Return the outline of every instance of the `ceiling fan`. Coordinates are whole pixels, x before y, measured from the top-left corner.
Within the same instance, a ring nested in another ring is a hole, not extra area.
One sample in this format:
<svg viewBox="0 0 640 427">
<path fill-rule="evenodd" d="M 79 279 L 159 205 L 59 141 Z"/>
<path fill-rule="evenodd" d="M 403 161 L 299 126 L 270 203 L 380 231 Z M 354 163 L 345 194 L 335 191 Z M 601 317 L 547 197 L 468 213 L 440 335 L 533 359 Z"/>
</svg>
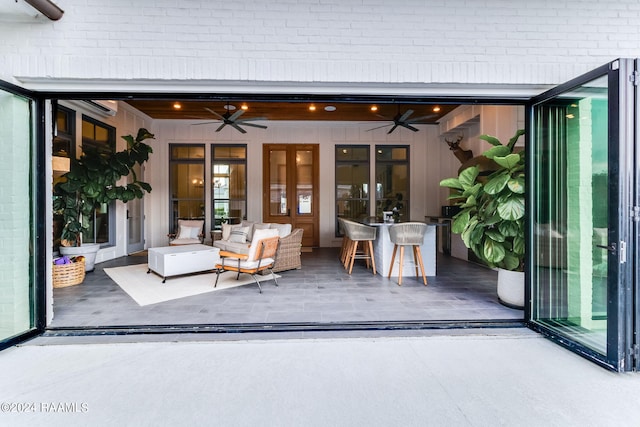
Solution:
<svg viewBox="0 0 640 427">
<path fill-rule="evenodd" d="M 415 132 L 419 130 L 411 124 L 421 124 L 421 121 L 429 118 L 436 117 L 438 114 L 433 114 L 419 117 L 411 118 L 410 117 L 415 111 L 410 109 L 401 114 L 398 106 L 398 114 L 392 119 L 382 116 L 378 115 L 378 116 L 388 120 L 392 120 L 393 123 L 376 127 L 368 130 L 370 131 L 390 126 L 392 126 L 390 130 L 386 133 L 388 134 L 392 133 L 398 126 L 404 127 Z"/>
<path fill-rule="evenodd" d="M 228 124 L 243 134 L 247 132 L 240 126 L 249 126 L 264 129 L 268 126 L 251 123 L 248 120 L 266 120 L 266 117 L 258 117 L 247 119 L 239 119 L 240 117 L 246 111 L 241 109 L 231 114 L 232 109 L 228 103 L 225 107 L 227 111 L 222 115 L 211 109 L 206 107 L 204 109 L 220 119 L 213 122 L 196 123 L 195 125 L 202 125 L 222 122 L 220 126 L 215 130 L 218 132 L 223 129 Z"/>
</svg>

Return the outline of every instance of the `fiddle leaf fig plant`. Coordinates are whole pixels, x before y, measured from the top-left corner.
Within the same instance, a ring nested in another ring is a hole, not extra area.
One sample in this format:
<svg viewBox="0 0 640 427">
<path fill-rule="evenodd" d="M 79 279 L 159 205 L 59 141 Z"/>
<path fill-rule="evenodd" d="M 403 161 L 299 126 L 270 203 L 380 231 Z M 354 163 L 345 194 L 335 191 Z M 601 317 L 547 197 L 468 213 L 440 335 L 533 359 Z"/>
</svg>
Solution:
<svg viewBox="0 0 640 427">
<path fill-rule="evenodd" d="M 148 183 L 138 180 L 134 170 L 136 164 L 141 165 L 148 160 L 149 156 L 153 151 L 151 146 L 142 141 L 149 139 L 154 139 L 154 135 L 144 128 L 139 128 L 136 138 L 131 135 L 121 136 L 127 143 L 127 148 L 119 152 L 111 153 L 101 152 L 94 148 L 87 148 L 78 159 L 71 159 L 70 171 L 62 175 L 62 180 L 54 186 L 54 195 L 53 210 L 63 216 L 63 225 L 61 237 L 61 244 L 65 246 L 80 246 L 82 242 L 82 232 L 86 233 L 91 225 L 91 218 L 95 209 L 101 204 L 107 204 L 115 200 L 120 200 L 124 202 L 143 197 L 145 192 L 151 192 L 151 187 Z M 117 181 L 128 175 L 132 175 L 132 180 L 124 185 L 117 185 Z"/>
<path fill-rule="evenodd" d="M 439 185 L 453 189 L 449 199 L 462 209 L 454 218 L 452 231 L 461 235 L 463 242 L 480 259 L 490 266 L 516 271 L 523 271 L 525 248 L 524 231 L 525 197 L 524 152 L 514 152 L 515 145 L 519 137 L 524 134 L 524 130 L 518 130 L 506 145 L 493 136 L 483 135 L 478 137 L 494 146 L 481 154 L 494 162 L 493 170 L 487 175 L 481 174 L 477 165 L 462 170 L 457 178 L 448 178 L 441 181 Z"/>
</svg>

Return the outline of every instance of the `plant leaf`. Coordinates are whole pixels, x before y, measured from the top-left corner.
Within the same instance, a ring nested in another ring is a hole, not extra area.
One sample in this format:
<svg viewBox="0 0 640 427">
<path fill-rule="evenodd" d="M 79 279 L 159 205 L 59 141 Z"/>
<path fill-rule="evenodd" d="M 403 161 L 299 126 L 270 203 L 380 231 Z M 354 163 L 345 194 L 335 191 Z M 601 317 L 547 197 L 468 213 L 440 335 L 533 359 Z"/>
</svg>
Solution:
<svg viewBox="0 0 640 427">
<path fill-rule="evenodd" d="M 505 269 L 508 270 L 516 270 L 519 268 L 520 264 L 519 258 L 515 256 L 510 253 L 505 253 L 505 255 L 502 262 Z"/>
<path fill-rule="evenodd" d="M 496 242 L 491 239 L 486 239 L 483 246 L 483 251 L 484 257 L 489 263 L 496 264 L 502 261 L 505 255 L 505 250 L 502 244 Z"/>
<path fill-rule="evenodd" d="M 463 170 L 459 175 L 458 179 L 463 189 L 467 189 L 473 187 L 476 183 L 476 179 L 479 173 L 479 169 L 478 166 L 473 166 Z"/>
<path fill-rule="evenodd" d="M 459 234 L 463 232 L 467 226 L 469 222 L 470 216 L 470 209 L 465 209 L 457 214 L 453 222 L 452 227 L 452 232 Z"/>
<path fill-rule="evenodd" d="M 495 146 L 502 146 L 502 143 L 495 137 L 489 135 L 483 134 L 484 135 L 480 135 L 478 138 L 487 142 Z"/>
<path fill-rule="evenodd" d="M 510 170 L 517 166 L 521 159 L 520 154 L 515 153 L 505 156 L 501 157 L 497 156 L 492 159 L 501 166 L 505 168 Z"/>
<path fill-rule="evenodd" d="M 487 181 L 484 187 L 484 191 L 488 194 L 495 195 L 502 191 L 505 187 L 510 178 L 509 173 L 505 172 L 503 174 L 492 177 L 491 179 Z"/>
<path fill-rule="evenodd" d="M 508 198 L 505 202 L 499 204 L 497 208 L 498 213 L 502 219 L 512 221 L 516 221 L 524 216 L 525 210 L 524 198 L 521 194 L 513 197 Z"/>
<path fill-rule="evenodd" d="M 446 179 L 441 180 L 439 185 L 443 187 L 447 187 L 462 190 L 463 188 L 458 178 L 446 178 Z"/>
<path fill-rule="evenodd" d="M 482 154 L 489 159 L 493 159 L 498 156 L 499 157 L 503 157 L 509 155 L 511 152 L 508 147 L 500 145 L 499 146 L 493 147 L 489 149 Z"/>
<path fill-rule="evenodd" d="M 524 194 L 525 191 L 524 188 L 525 183 L 524 178 L 520 177 L 516 178 L 514 178 L 510 179 L 507 183 L 507 185 L 512 192 L 519 194 Z"/>
</svg>

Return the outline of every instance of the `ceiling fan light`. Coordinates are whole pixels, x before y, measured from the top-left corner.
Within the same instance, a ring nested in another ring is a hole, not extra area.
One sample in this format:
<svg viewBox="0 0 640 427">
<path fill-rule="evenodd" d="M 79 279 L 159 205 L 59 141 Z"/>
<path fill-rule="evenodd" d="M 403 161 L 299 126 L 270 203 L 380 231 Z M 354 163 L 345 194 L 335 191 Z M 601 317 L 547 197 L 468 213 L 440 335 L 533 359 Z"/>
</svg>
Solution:
<svg viewBox="0 0 640 427">
<path fill-rule="evenodd" d="M 231 111 L 236 110 L 236 106 L 231 104 L 227 104 L 223 107 L 228 111 Z"/>
<path fill-rule="evenodd" d="M 324 109 L 325 111 L 330 112 L 336 111 L 336 107 L 332 105 L 327 105 L 329 106 L 325 106 Z"/>
</svg>

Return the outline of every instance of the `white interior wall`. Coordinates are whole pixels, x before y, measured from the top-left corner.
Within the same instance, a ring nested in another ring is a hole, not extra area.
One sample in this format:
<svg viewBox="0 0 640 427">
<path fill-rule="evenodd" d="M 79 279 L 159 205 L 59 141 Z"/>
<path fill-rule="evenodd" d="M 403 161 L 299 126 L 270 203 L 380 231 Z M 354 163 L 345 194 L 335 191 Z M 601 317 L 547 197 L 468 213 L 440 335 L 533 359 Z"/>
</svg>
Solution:
<svg viewBox="0 0 640 427">
<path fill-rule="evenodd" d="M 370 145 L 371 159 L 375 158 L 375 145 L 409 145 L 411 158 L 410 177 L 411 196 L 410 207 L 410 217 L 422 221 L 427 212 L 438 212 L 440 201 L 434 196 L 441 172 L 441 152 L 444 148 L 448 155 L 448 148 L 437 139 L 437 126 L 420 126 L 420 131 L 415 133 L 401 128 L 387 136 L 386 129 L 368 132 L 375 125 L 349 122 L 269 122 L 266 130 L 249 130 L 247 134 L 241 134 L 228 126 L 218 133 L 214 132 L 216 125 L 204 126 L 193 126 L 191 121 L 156 120 L 152 129 L 159 141 L 159 150 L 155 151 L 148 165 L 148 181 L 153 189 L 152 195 L 148 197 L 145 205 L 148 214 L 145 223 L 148 236 L 148 247 L 166 245 L 167 225 L 169 221 L 168 144 L 191 143 L 206 144 L 206 164 L 210 163 L 211 143 L 236 143 L 247 144 L 248 150 L 248 200 L 247 219 L 255 221 L 262 220 L 262 144 L 320 144 L 319 158 L 321 174 L 320 185 L 320 246 L 337 246 L 340 242 L 334 237 L 335 211 L 335 176 L 334 172 L 335 156 L 335 146 L 339 144 Z M 207 195 L 207 217 L 210 221 L 210 182 L 204 187 Z M 373 180 L 374 169 L 372 161 L 371 174 Z"/>
</svg>

